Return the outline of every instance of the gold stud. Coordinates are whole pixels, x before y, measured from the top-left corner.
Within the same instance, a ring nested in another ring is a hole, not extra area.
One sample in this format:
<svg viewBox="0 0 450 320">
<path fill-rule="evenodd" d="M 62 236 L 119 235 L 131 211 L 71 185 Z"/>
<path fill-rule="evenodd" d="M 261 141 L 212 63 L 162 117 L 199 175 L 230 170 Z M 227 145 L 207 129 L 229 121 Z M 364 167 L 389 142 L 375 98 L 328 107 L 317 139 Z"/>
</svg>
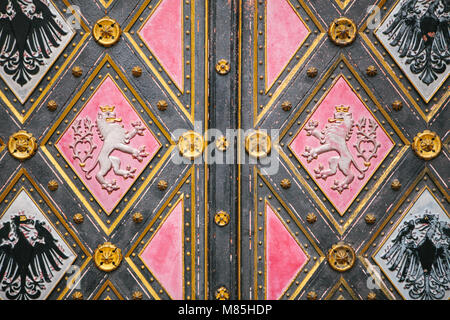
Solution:
<svg viewBox="0 0 450 320">
<path fill-rule="evenodd" d="M 369 292 L 367 296 L 367 299 L 370 300 L 376 300 L 376 293 L 374 292 Z"/>
<path fill-rule="evenodd" d="M 157 108 L 162 111 L 166 110 L 168 106 L 168 105 L 167 101 L 163 100 L 159 100 L 157 103 Z"/>
<path fill-rule="evenodd" d="M 178 141 L 178 148 L 180 153 L 183 157 L 188 158 L 192 160 L 202 155 L 204 148 L 204 140 L 202 135 L 194 131 L 190 130 L 181 135 Z"/>
<path fill-rule="evenodd" d="M 163 180 L 160 180 L 157 185 L 158 189 L 162 191 L 166 190 L 168 186 L 168 185 L 167 181 Z"/>
<path fill-rule="evenodd" d="M 73 76 L 78 77 L 80 77 L 83 73 L 83 72 L 82 68 L 78 66 L 74 66 L 72 70 L 72 72 Z"/>
<path fill-rule="evenodd" d="M 55 111 L 57 109 L 58 105 L 56 101 L 55 100 L 51 100 L 47 103 L 47 107 L 49 111 Z"/>
<path fill-rule="evenodd" d="M 215 214 L 214 220 L 217 225 L 222 227 L 227 225 L 228 224 L 230 220 L 230 216 L 227 212 L 223 211 L 220 211 Z"/>
<path fill-rule="evenodd" d="M 216 300 L 229 300 L 230 296 L 230 294 L 227 288 L 223 286 L 216 290 L 215 295 Z"/>
<path fill-rule="evenodd" d="M 225 136 L 221 136 L 216 140 L 215 144 L 217 149 L 222 152 L 228 149 L 229 145 L 229 143 Z"/>
<path fill-rule="evenodd" d="M 110 272 L 118 268 L 122 260 L 122 256 L 121 249 L 120 249 L 108 241 L 103 244 L 98 246 L 94 253 L 94 261 L 96 266 L 101 270 L 106 272 Z"/>
<path fill-rule="evenodd" d="M 317 295 L 315 291 L 311 291 L 307 293 L 307 299 L 310 300 L 315 300 L 317 299 Z"/>
<path fill-rule="evenodd" d="M 354 251 L 352 247 L 341 242 L 332 246 L 332 247 L 329 251 L 327 256 L 329 265 L 336 271 L 343 272 L 348 270 L 354 266 L 356 260 L 356 256 Z"/>
<path fill-rule="evenodd" d="M 440 137 L 436 133 L 429 130 L 425 130 L 419 133 L 415 136 L 413 140 L 412 147 L 417 156 L 424 160 L 430 160 L 438 156 L 441 151 L 442 147 L 442 143 Z"/>
<path fill-rule="evenodd" d="M 132 295 L 132 299 L 135 300 L 142 300 L 143 296 L 143 293 L 140 291 L 134 291 Z"/>
<path fill-rule="evenodd" d="M 400 111 L 402 109 L 403 105 L 402 101 L 398 100 L 395 100 L 392 104 L 392 108 L 396 111 Z"/>
<path fill-rule="evenodd" d="M 75 300 L 82 300 L 84 299 L 83 294 L 79 291 L 77 291 L 72 294 L 72 299 Z"/>
<path fill-rule="evenodd" d="M 328 31 L 328 35 L 331 41 L 335 44 L 339 46 L 346 46 L 351 44 L 355 40 L 357 33 L 357 28 L 355 23 L 350 19 L 345 17 L 341 17 L 334 20 L 331 24 Z"/>
<path fill-rule="evenodd" d="M 74 215 L 73 218 L 74 222 L 78 224 L 81 224 L 84 220 L 84 216 L 80 213 L 78 213 Z"/>
<path fill-rule="evenodd" d="M 49 181 L 47 186 L 50 191 L 56 191 L 58 189 L 59 185 L 57 181 L 56 180 L 52 180 L 50 181 Z"/>
<path fill-rule="evenodd" d="M 32 134 L 24 130 L 19 130 L 19 131 L 11 135 L 8 142 L 8 149 L 11 155 L 15 158 L 22 161 L 31 158 L 35 153 L 38 147 L 36 139 Z"/>
<path fill-rule="evenodd" d="M 95 24 L 92 30 L 92 34 L 96 42 L 105 47 L 110 47 L 117 43 L 120 39 L 122 31 L 119 24 L 115 20 L 108 17 L 105 17 L 98 20 Z"/>
<path fill-rule="evenodd" d="M 136 66 L 132 68 L 132 75 L 135 77 L 140 77 L 142 74 L 142 68 L 138 66 Z"/>
<path fill-rule="evenodd" d="M 402 185 L 401 184 L 399 180 L 398 179 L 394 179 L 392 183 L 391 184 L 391 188 L 396 191 L 400 189 Z"/>
<path fill-rule="evenodd" d="M 315 223 L 317 220 L 317 216 L 313 213 L 308 213 L 306 217 L 307 222 L 311 224 Z"/>
<path fill-rule="evenodd" d="M 280 184 L 283 189 L 287 189 L 291 187 L 291 181 L 289 179 L 285 178 L 286 179 L 282 179 L 280 183 Z"/>
<path fill-rule="evenodd" d="M 373 65 L 369 65 L 371 66 L 368 66 L 366 70 L 366 74 L 371 77 L 375 76 L 377 73 L 377 68 Z"/>
<path fill-rule="evenodd" d="M 365 222 L 368 224 L 374 224 L 376 222 L 376 218 L 375 215 L 371 214 L 367 214 L 365 217 Z"/>
<path fill-rule="evenodd" d="M 219 74 L 224 75 L 228 73 L 229 73 L 231 66 L 230 68 L 230 63 L 226 60 L 224 59 L 222 59 L 218 61 L 215 67 L 216 70 Z"/>
<path fill-rule="evenodd" d="M 281 105 L 282 109 L 285 111 L 290 111 L 292 107 L 292 103 L 289 101 L 284 101 Z"/>
<path fill-rule="evenodd" d="M 139 212 L 137 212 L 133 214 L 132 218 L 135 223 L 141 223 L 143 220 L 143 215 Z"/>
<path fill-rule="evenodd" d="M 312 78 L 316 77 L 318 73 L 318 69 L 315 67 L 311 67 L 307 69 L 307 73 L 306 71 L 308 77 Z"/>
</svg>

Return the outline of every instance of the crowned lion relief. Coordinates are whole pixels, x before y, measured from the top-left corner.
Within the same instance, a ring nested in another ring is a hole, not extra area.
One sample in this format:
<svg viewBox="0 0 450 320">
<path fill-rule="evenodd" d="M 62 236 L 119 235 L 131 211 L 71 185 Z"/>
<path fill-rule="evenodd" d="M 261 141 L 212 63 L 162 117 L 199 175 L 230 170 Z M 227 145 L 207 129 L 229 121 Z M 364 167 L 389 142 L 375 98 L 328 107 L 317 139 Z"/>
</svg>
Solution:
<svg viewBox="0 0 450 320">
<path fill-rule="evenodd" d="M 89 117 L 76 120 L 72 126 L 74 131 L 73 142 L 70 147 L 73 151 L 73 158 L 79 160 L 79 164 L 88 180 L 92 179 L 93 171 L 99 166 L 99 170 L 95 173 L 95 178 L 106 191 L 110 193 L 119 188 L 116 180 L 107 180 L 106 176 L 112 169 L 116 176 L 120 176 L 125 179 L 134 177 L 136 170 L 129 165 L 124 169 L 121 165 L 121 159 L 111 154 L 116 150 L 130 155 L 140 162 L 149 155 L 145 150 L 145 145 L 136 148 L 129 145 L 131 140 L 137 135 L 143 136 L 146 128 L 139 120 L 131 123 L 132 128 L 130 131 L 125 129 L 121 118 L 117 117 L 114 106 L 101 106 L 94 125 Z M 94 151 L 98 146 L 94 144 L 93 137 L 94 133 L 92 129 L 96 127 L 97 134 L 103 143 L 97 156 L 91 163 L 90 167 L 86 168 L 86 161 L 94 157 Z M 80 145 L 88 145 L 87 150 L 79 150 Z"/>
<path fill-rule="evenodd" d="M 341 180 L 335 180 L 334 185 L 330 188 L 341 193 L 346 189 L 348 189 L 355 177 L 352 167 L 356 169 L 358 179 L 363 180 L 366 172 L 371 165 L 370 160 L 377 156 L 377 151 L 381 144 L 377 141 L 376 132 L 378 125 L 376 121 L 362 117 L 356 124 L 350 111 L 350 106 L 336 106 L 333 118 L 329 118 L 327 124 L 321 129 L 319 129 L 319 122 L 315 120 L 309 121 L 304 128 L 307 136 L 311 136 L 319 140 L 320 146 L 314 148 L 307 145 L 302 156 L 305 157 L 308 163 L 315 160 L 322 154 L 332 152 L 338 153 L 328 159 L 328 169 L 320 164 L 314 171 L 316 179 L 326 179 L 337 174 L 338 169 L 345 177 Z M 360 166 L 357 162 L 353 154 L 350 150 L 348 144 L 354 133 L 354 127 L 357 127 L 357 139 L 355 144 L 351 147 L 355 148 L 356 156 L 364 159 L 364 166 Z M 367 149 L 364 148 L 368 143 L 371 147 Z"/>
</svg>

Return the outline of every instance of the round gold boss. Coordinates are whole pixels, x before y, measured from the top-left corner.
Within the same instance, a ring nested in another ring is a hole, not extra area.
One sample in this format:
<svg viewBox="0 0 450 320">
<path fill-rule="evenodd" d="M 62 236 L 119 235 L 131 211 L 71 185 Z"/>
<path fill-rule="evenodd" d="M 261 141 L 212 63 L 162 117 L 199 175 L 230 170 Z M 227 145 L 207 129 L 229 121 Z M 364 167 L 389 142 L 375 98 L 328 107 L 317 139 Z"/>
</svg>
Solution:
<svg viewBox="0 0 450 320">
<path fill-rule="evenodd" d="M 97 43 L 105 47 L 111 47 L 119 41 L 122 31 L 119 24 L 115 20 L 108 17 L 105 17 L 98 20 L 93 27 L 92 34 Z"/>
</svg>

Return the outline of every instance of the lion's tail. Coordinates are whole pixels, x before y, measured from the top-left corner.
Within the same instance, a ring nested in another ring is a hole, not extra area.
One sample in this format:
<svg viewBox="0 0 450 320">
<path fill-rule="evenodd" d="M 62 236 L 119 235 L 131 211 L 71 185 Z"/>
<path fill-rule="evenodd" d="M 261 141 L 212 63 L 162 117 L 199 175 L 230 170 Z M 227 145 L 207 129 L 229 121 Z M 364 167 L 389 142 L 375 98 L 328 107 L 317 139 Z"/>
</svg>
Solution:
<svg viewBox="0 0 450 320">
<path fill-rule="evenodd" d="M 352 162 L 354 166 L 360 174 L 359 176 L 358 174 L 358 179 L 360 180 L 364 179 L 366 171 L 369 169 L 369 166 L 365 166 L 362 170 L 353 158 L 352 161 Z"/>
<path fill-rule="evenodd" d="M 97 167 L 98 163 L 99 163 L 98 158 L 97 158 L 93 165 L 90 169 L 81 169 L 85 172 L 85 176 L 89 181 L 92 177 L 91 174 L 93 170 Z"/>
</svg>

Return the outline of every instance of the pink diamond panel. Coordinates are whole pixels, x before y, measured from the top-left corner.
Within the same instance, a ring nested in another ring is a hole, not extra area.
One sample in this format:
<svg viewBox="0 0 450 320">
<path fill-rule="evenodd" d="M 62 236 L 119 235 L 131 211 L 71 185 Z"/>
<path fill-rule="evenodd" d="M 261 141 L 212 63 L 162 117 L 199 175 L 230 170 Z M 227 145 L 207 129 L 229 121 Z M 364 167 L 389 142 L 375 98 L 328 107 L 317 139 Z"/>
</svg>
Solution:
<svg viewBox="0 0 450 320">
<path fill-rule="evenodd" d="M 300 270 L 306 263 L 308 259 L 306 254 L 286 228 L 272 209 L 270 205 L 266 204 L 266 273 L 267 277 L 266 290 L 266 295 L 268 300 L 275 300 L 281 297 L 281 296 L 288 287 Z"/>
<path fill-rule="evenodd" d="M 358 97 L 343 77 L 341 76 L 309 118 L 301 130 L 291 143 L 290 147 L 302 164 L 341 214 L 343 214 L 393 147 L 394 143 Z M 364 127 L 360 130 L 357 125 L 362 119 L 366 119 Z M 339 111 L 335 108 L 341 106 L 349 109 Z M 315 123 L 315 130 L 310 130 L 310 136 L 307 128 L 313 128 Z M 359 144 L 359 150 L 354 146 Z"/>
<path fill-rule="evenodd" d="M 309 31 L 287 0 L 267 0 L 266 17 L 267 39 L 266 54 L 267 64 L 266 68 L 267 72 L 267 87 L 271 87 L 273 83 L 289 62 L 292 57 L 309 34 Z"/>
<path fill-rule="evenodd" d="M 108 75 L 103 82 L 61 137 L 56 145 L 59 150 L 107 213 L 111 212 L 158 151 L 160 144 L 149 129 L 141 119 L 117 86 Z M 115 120 L 110 122 L 98 122 L 100 116 L 104 120 L 106 113 L 100 107 L 114 106 Z M 103 124 L 103 136 L 99 128 L 99 123 Z M 110 189 L 101 181 L 111 183 Z M 139 132 L 132 136 L 137 128 Z M 81 127 L 76 127 L 78 122 Z"/>
<path fill-rule="evenodd" d="M 157 58 L 174 82 L 177 84 L 178 88 L 182 88 L 183 80 L 183 50 L 182 35 L 183 31 L 182 4 L 183 0 L 161 0 L 158 6 L 139 32 L 139 34 L 150 50 Z"/>
<path fill-rule="evenodd" d="M 146 247 L 140 256 L 146 265 L 173 299 L 178 300 L 183 299 L 183 218 L 183 206 L 181 200 L 176 207 L 172 211 L 166 220 Z"/>
</svg>

